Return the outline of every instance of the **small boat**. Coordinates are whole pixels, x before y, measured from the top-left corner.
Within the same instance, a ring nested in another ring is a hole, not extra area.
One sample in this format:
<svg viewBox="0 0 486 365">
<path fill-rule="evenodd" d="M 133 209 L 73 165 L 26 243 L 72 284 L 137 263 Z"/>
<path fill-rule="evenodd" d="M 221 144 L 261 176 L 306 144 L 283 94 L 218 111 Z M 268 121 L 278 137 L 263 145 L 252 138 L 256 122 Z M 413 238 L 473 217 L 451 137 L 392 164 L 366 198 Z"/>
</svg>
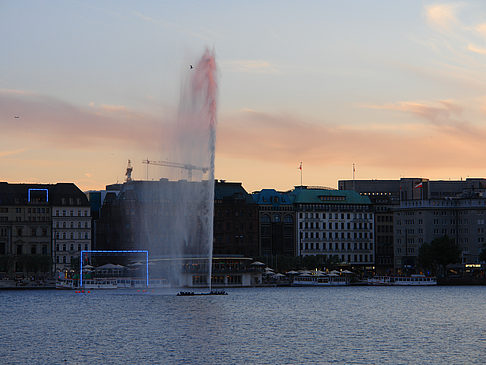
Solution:
<svg viewBox="0 0 486 365">
<path fill-rule="evenodd" d="M 294 277 L 293 279 L 292 286 L 342 286 L 349 285 L 349 278 L 346 276 L 340 276 L 335 274 L 321 275 L 306 274 L 302 274 Z"/>
<path fill-rule="evenodd" d="M 367 280 L 368 285 L 379 286 L 430 286 L 437 285 L 437 281 L 436 277 L 427 277 L 424 275 L 412 275 L 410 276 L 375 276 Z"/>
<path fill-rule="evenodd" d="M 82 288 L 85 289 L 116 289 L 118 288 L 116 279 L 86 279 L 88 280 L 83 280 L 83 284 Z"/>
<path fill-rule="evenodd" d="M 185 292 L 187 291 L 182 291 L 177 294 L 177 296 L 191 296 L 210 295 L 227 295 L 227 293 L 223 290 L 213 290 L 207 293 L 196 293 L 191 291 Z"/>
<path fill-rule="evenodd" d="M 56 282 L 56 289 L 74 289 L 78 287 L 78 280 L 70 279 L 58 279 Z"/>
</svg>

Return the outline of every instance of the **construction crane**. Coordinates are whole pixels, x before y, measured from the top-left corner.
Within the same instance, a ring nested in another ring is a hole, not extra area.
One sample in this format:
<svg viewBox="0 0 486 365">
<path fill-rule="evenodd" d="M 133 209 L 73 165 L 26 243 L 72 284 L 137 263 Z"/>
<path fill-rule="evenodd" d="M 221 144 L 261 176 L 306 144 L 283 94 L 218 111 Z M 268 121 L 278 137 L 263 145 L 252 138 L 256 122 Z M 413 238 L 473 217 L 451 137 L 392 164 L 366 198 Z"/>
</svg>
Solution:
<svg viewBox="0 0 486 365">
<path fill-rule="evenodd" d="M 175 168 L 184 169 L 188 171 L 188 180 L 191 181 L 192 179 L 192 171 L 195 170 L 201 171 L 205 174 L 208 170 L 209 169 L 206 167 L 201 167 L 190 164 L 186 164 L 174 162 L 166 161 L 154 161 L 146 159 L 141 162 L 147 165 L 147 180 L 148 178 L 148 165 L 154 165 L 158 166 L 171 167 Z"/>
</svg>

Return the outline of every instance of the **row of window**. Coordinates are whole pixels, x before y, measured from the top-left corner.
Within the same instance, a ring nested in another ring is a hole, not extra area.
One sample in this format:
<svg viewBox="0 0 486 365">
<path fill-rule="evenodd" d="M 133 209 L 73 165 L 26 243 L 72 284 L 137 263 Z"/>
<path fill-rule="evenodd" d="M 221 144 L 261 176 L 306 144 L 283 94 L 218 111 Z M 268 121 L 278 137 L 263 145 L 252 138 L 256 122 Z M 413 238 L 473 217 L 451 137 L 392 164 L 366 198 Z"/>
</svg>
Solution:
<svg viewBox="0 0 486 365">
<path fill-rule="evenodd" d="M 55 216 L 75 216 L 75 212 L 76 214 L 76 216 L 89 216 L 89 209 L 79 209 L 75 211 L 74 210 L 70 210 L 70 211 L 65 210 L 59 211 L 61 210 L 56 209 L 55 214 Z"/>
<path fill-rule="evenodd" d="M 373 219 L 373 214 L 371 213 L 299 213 L 299 218 L 302 219 L 357 219 Z"/>
<path fill-rule="evenodd" d="M 54 225 L 56 229 L 57 228 L 75 228 L 76 224 L 76 223 L 72 221 L 69 222 L 63 221 L 64 222 L 56 221 Z M 78 221 L 77 224 L 77 228 L 83 228 L 82 225 L 85 228 L 89 228 L 90 225 L 88 221 L 85 221 L 84 224 L 82 222 Z"/>
<path fill-rule="evenodd" d="M 43 244 L 39 245 L 34 244 L 30 246 L 30 254 L 34 255 L 38 254 L 47 255 L 47 244 Z M 18 255 L 22 255 L 25 253 L 24 250 L 24 245 L 20 244 L 16 246 L 16 254 Z M 28 250 L 28 246 L 25 246 L 27 249 Z"/>
<path fill-rule="evenodd" d="M 333 222 L 328 222 L 326 225 L 326 222 L 299 222 L 299 229 L 332 229 L 339 230 L 339 229 L 343 230 L 348 229 L 346 230 L 368 229 L 372 229 L 374 224 L 365 222 L 363 223 L 354 223 L 346 222 L 348 223 L 340 222 L 334 222 L 334 228 L 333 226 Z"/>
<path fill-rule="evenodd" d="M 56 232 L 55 234 L 55 238 L 58 239 L 64 239 L 62 240 L 69 239 L 89 239 L 89 232 L 71 232 L 68 234 L 65 232 L 63 232 L 61 236 L 60 232 Z"/>
<path fill-rule="evenodd" d="M 62 244 L 62 246 L 60 244 L 56 244 L 56 251 L 59 252 L 61 251 L 60 249 L 62 248 L 62 251 L 65 251 L 67 250 L 67 246 L 66 244 Z M 75 245 L 71 243 L 69 246 L 69 250 L 72 251 L 76 250 L 75 249 Z M 83 245 L 79 244 L 77 246 L 77 250 L 79 253 L 82 249 L 82 246 Z M 88 250 L 89 249 L 89 245 L 87 244 L 84 245 L 84 250 Z"/>
<path fill-rule="evenodd" d="M 369 232 L 358 232 L 360 233 L 354 232 L 355 233 L 347 232 L 347 234 L 344 232 L 300 232 L 300 238 L 303 239 L 311 238 L 324 239 L 339 239 L 337 238 L 346 239 L 344 238 L 351 239 L 373 239 L 373 233 Z"/>
<path fill-rule="evenodd" d="M 343 254 L 339 255 L 329 255 L 329 258 L 330 259 L 336 256 L 343 262 L 352 263 L 350 264 L 357 263 L 372 263 L 373 261 L 373 255 L 361 254 L 356 254 L 352 255 L 350 254 L 344 255 L 346 254 Z M 327 260 L 328 256 L 327 255 L 323 255 L 325 260 L 326 258 Z"/>
<path fill-rule="evenodd" d="M 260 222 L 263 223 L 269 223 L 273 222 L 276 223 L 280 223 L 281 221 L 281 215 L 279 214 L 274 214 L 270 217 L 271 216 L 267 214 L 263 214 L 260 219 Z M 286 223 L 293 223 L 293 217 L 290 215 L 284 215 L 283 222 Z"/>
<path fill-rule="evenodd" d="M 343 243 L 345 242 L 337 243 L 330 243 L 326 244 L 326 242 L 321 243 L 317 242 L 312 242 L 304 243 L 300 242 L 300 250 L 327 250 L 331 251 L 335 250 L 336 251 L 340 250 L 343 251 L 348 250 L 348 251 L 352 250 L 356 251 L 357 250 L 373 250 L 373 244 L 367 242 L 353 243 Z"/>
</svg>

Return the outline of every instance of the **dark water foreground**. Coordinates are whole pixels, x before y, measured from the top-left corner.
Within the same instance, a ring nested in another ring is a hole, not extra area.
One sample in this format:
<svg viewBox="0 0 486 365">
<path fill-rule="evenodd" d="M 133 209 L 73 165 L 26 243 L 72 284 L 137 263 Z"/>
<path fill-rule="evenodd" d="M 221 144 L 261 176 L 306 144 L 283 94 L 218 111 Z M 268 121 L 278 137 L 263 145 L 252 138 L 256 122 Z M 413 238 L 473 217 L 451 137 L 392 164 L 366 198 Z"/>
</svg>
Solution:
<svg viewBox="0 0 486 365">
<path fill-rule="evenodd" d="M 406 364 L 410 363 L 433 364 L 458 363 L 479 364 L 486 363 L 486 287 L 382 287 L 229 289 L 227 296 L 199 296 L 177 297 L 175 292 L 93 291 L 89 294 L 78 294 L 71 291 L 0 291 L 0 360 L 2 364 L 212 364 L 383 364 Z"/>
</svg>

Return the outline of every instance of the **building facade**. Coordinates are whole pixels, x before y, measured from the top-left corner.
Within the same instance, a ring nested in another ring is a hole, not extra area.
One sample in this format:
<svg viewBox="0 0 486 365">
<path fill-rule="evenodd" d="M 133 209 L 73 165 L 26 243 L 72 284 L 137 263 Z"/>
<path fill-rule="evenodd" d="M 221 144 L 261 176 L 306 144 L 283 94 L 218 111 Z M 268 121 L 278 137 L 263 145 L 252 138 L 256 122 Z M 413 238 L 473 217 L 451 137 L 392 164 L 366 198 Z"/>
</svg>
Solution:
<svg viewBox="0 0 486 365">
<path fill-rule="evenodd" d="M 295 197 L 294 206 L 296 215 L 297 255 L 301 256 L 312 255 L 322 255 L 327 259 L 335 258 L 340 262 L 355 267 L 362 267 L 372 270 L 374 265 L 374 215 L 369 198 L 353 191 L 335 190 L 328 190 L 316 188 L 299 187 L 294 190 Z"/>
<path fill-rule="evenodd" d="M 84 231 L 86 225 L 90 227 L 89 205 L 85 196 L 74 184 L 65 183 L 53 184 L 11 184 L 4 182 L 0 182 L 0 245 L 1 271 L 10 275 L 17 273 L 46 273 L 70 268 L 71 257 L 77 257 L 79 263 L 79 252 L 76 254 L 78 248 L 89 249 L 91 245 L 90 235 L 74 235 L 71 240 L 71 233 L 78 229 Z M 82 218 L 83 226 L 78 228 L 78 223 L 71 229 L 71 224 L 66 222 L 67 227 L 63 228 L 63 224 L 58 225 L 56 214 L 61 208 L 68 211 L 88 210 L 87 215 Z M 61 233 L 61 229 L 67 234 L 66 239 L 61 243 L 62 234 L 57 240 L 57 233 Z M 66 244 L 66 252 L 60 253 L 57 244 Z M 78 242 L 84 244 L 78 247 Z M 67 259 L 61 259 L 64 255 Z"/>
<path fill-rule="evenodd" d="M 350 190 L 355 191 L 369 198 L 372 204 L 372 208 L 374 213 L 375 259 L 375 269 L 377 274 L 388 274 L 392 272 L 394 268 L 394 235 L 393 222 L 394 210 L 400 206 L 400 180 L 340 180 L 338 183 L 339 190 Z"/>
<path fill-rule="evenodd" d="M 258 206 L 259 238 L 259 256 L 265 257 L 278 255 L 289 256 L 296 256 L 295 223 L 295 215 L 293 203 L 294 195 L 288 192 L 279 192 L 273 189 L 265 189 L 253 193 L 253 198 Z"/>
<path fill-rule="evenodd" d="M 259 255 L 258 237 L 258 214 L 257 205 L 239 182 L 227 182 L 223 180 L 215 181 L 214 212 L 213 239 L 213 255 L 243 255 L 249 257 L 254 257 Z"/>
</svg>

